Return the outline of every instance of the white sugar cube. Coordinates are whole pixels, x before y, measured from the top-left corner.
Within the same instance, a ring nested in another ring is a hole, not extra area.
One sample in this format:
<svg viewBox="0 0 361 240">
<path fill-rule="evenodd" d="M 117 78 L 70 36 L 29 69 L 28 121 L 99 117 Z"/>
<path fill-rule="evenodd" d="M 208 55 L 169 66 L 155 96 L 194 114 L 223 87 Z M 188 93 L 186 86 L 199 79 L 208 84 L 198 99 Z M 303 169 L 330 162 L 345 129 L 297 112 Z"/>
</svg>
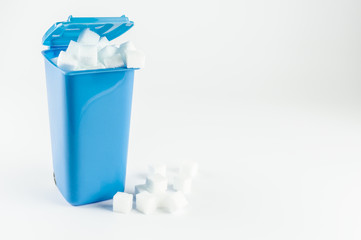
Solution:
<svg viewBox="0 0 361 240">
<path fill-rule="evenodd" d="M 56 60 L 58 66 L 67 71 L 82 70 L 86 70 L 106 68 L 126 67 L 126 61 L 128 61 L 128 68 L 139 68 L 144 66 L 145 59 L 144 54 L 136 49 L 133 43 L 129 41 L 122 44 L 118 48 L 111 45 L 109 41 L 105 36 L 101 37 L 95 32 L 86 27 L 79 35 L 77 42 L 73 41 L 70 41 L 66 51 L 58 56 L 61 58 Z"/>
<path fill-rule="evenodd" d="M 66 52 L 74 58 L 77 59 L 79 55 L 80 44 L 76 42 L 71 40 L 67 48 Z"/>
<path fill-rule="evenodd" d="M 104 69 L 105 67 L 103 64 L 98 62 L 97 65 L 93 66 L 81 66 L 83 65 L 78 66 L 75 70 L 79 71 L 80 70 L 89 70 L 100 69 Z"/>
<path fill-rule="evenodd" d="M 153 164 L 149 166 L 149 170 L 151 174 L 159 174 L 163 176 L 164 177 L 166 177 L 166 174 L 167 168 L 165 164 Z"/>
<path fill-rule="evenodd" d="M 99 41 L 100 37 L 98 34 L 92 31 L 88 28 L 82 31 L 79 36 L 77 42 L 86 45 L 97 45 Z"/>
<path fill-rule="evenodd" d="M 103 62 L 103 60 L 114 55 L 115 54 L 116 54 L 118 49 L 114 46 L 110 45 L 108 46 L 106 46 L 100 50 L 98 54 L 98 58 L 100 62 Z"/>
<path fill-rule="evenodd" d="M 118 52 L 122 55 L 124 63 L 126 63 L 126 52 L 129 51 L 137 50 L 135 46 L 132 41 L 128 41 L 122 44 L 118 47 Z"/>
<path fill-rule="evenodd" d="M 79 48 L 79 56 L 78 54 L 79 65 L 84 66 L 97 66 L 98 60 L 97 46 L 95 45 L 80 45 Z"/>
<path fill-rule="evenodd" d="M 148 191 L 147 185 L 146 184 L 142 184 L 140 185 L 136 185 L 135 188 L 135 194 L 142 193 L 140 192 Z"/>
<path fill-rule="evenodd" d="M 110 45 L 110 43 L 108 39 L 104 36 L 102 37 L 101 37 L 98 43 L 98 47 L 97 45 L 98 51 L 99 51 L 103 48 L 109 45 Z"/>
<path fill-rule="evenodd" d="M 143 68 L 145 64 L 145 57 L 144 53 L 138 50 L 128 50 L 126 51 L 125 52 L 125 64 L 127 68 Z"/>
<path fill-rule="evenodd" d="M 173 189 L 184 193 L 185 194 L 190 194 L 191 191 L 192 181 L 191 177 L 180 175 L 176 176 L 175 176 L 173 184 Z"/>
<path fill-rule="evenodd" d="M 145 214 L 150 214 L 154 212 L 157 208 L 158 200 L 156 195 L 145 191 L 136 195 L 136 209 L 141 212 Z"/>
<path fill-rule="evenodd" d="M 109 68 L 124 67 L 125 65 L 123 59 L 123 58 L 120 54 L 116 54 L 103 60 L 105 67 Z"/>
<path fill-rule="evenodd" d="M 136 50 L 136 48 L 134 44 L 132 43 L 134 42 L 128 41 L 120 45 L 119 46 L 118 48 L 120 53 L 122 53 L 122 54 L 126 52 L 124 51 L 132 50 Z"/>
<path fill-rule="evenodd" d="M 105 67 L 108 68 L 123 67 L 124 65 L 123 59 L 121 55 L 118 51 L 118 49 L 114 46 L 109 45 L 100 50 L 98 56 L 99 61 L 104 64 Z"/>
<path fill-rule="evenodd" d="M 169 193 L 169 191 L 165 191 L 167 192 L 153 193 L 157 198 L 157 207 L 161 209 L 162 209 L 164 205 L 164 201 Z"/>
<path fill-rule="evenodd" d="M 73 71 L 77 68 L 78 64 L 78 62 L 69 54 L 63 51 L 61 51 L 57 59 L 57 65 L 62 69 L 68 71 Z"/>
<path fill-rule="evenodd" d="M 94 69 L 102 69 L 106 68 L 102 63 L 98 62 L 96 66 L 95 65 Z"/>
<path fill-rule="evenodd" d="M 197 175 L 198 171 L 198 165 L 197 163 L 192 161 L 187 161 L 189 162 L 183 162 L 181 166 L 180 165 L 179 173 L 181 176 L 190 177 L 195 177 Z"/>
<path fill-rule="evenodd" d="M 122 192 L 118 192 L 114 195 L 113 200 L 113 210 L 114 212 L 123 213 L 128 213 L 131 211 L 133 203 L 133 195 L 131 194 L 126 193 Z"/>
<path fill-rule="evenodd" d="M 146 182 L 149 192 L 155 193 L 164 192 L 167 190 L 168 183 L 167 178 L 159 174 L 155 174 L 150 176 L 149 176 L 146 181 Z"/>
<path fill-rule="evenodd" d="M 181 192 L 167 192 L 164 196 L 162 200 L 159 205 L 159 208 L 166 210 L 168 212 L 172 213 L 176 212 L 181 209 L 185 207 L 188 203 L 188 202 L 183 193 Z"/>
</svg>

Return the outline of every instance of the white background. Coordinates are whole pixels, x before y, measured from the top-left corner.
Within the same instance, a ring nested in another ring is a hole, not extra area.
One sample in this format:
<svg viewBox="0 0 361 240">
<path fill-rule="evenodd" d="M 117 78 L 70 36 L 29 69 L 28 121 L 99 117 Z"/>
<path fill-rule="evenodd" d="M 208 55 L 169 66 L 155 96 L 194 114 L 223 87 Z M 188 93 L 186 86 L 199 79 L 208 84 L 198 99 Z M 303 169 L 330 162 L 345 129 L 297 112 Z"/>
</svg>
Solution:
<svg viewBox="0 0 361 240">
<path fill-rule="evenodd" d="M 193 0 L 175 1 L 76 1 L 72 0 L 52 1 L 32 1 L 2 0 L 0 8 L 1 35 L 0 66 L 0 239 L 278 239 L 361 239 L 361 233 L 361 80 L 361 2 L 357 0 L 329 1 L 229 1 L 197 1 Z M 158 214 L 146 216 L 135 211 L 128 215 L 114 214 L 111 210 L 111 201 L 73 208 L 63 198 L 54 185 L 53 180 L 45 78 L 41 37 L 54 22 L 66 20 L 69 14 L 76 16 L 119 16 L 125 13 L 136 25 L 118 41 L 131 40 L 148 55 L 146 67 L 136 73 L 134 92 L 128 164 L 127 190 L 131 192 L 134 184 L 143 182 L 148 162 L 163 161 L 173 165 L 181 159 L 188 158 L 198 161 L 200 168 L 187 209 L 179 215 Z"/>
</svg>

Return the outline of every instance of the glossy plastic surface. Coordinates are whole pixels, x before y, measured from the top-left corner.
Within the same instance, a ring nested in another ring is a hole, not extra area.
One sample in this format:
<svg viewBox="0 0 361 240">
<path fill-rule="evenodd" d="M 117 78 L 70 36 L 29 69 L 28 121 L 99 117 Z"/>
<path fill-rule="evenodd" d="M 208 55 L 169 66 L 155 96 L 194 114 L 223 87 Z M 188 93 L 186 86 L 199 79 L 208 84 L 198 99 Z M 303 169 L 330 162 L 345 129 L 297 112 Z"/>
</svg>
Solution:
<svg viewBox="0 0 361 240">
<path fill-rule="evenodd" d="M 73 205 L 80 205 L 110 199 L 118 191 L 124 191 L 128 144 L 134 73 L 134 69 L 121 68 L 66 72 L 57 67 L 51 60 L 58 55 L 61 49 L 50 49 L 42 52 L 45 58 L 45 62 L 52 149 L 53 164 L 57 187 L 67 201 Z"/>
<path fill-rule="evenodd" d="M 106 36 L 108 40 L 112 40 L 121 35 L 133 27 L 134 23 L 127 18 L 128 17 L 124 16 L 118 17 L 75 17 L 69 16 L 68 20 L 63 22 L 58 22 L 51 26 L 48 30 L 43 37 L 43 45 L 50 46 L 51 48 L 58 47 L 63 47 L 68 46 L 70 40 L 77 41 L 79 35 L 86 27 L 93 31 L 97 33 L 101 36 Z"/>
</svg>

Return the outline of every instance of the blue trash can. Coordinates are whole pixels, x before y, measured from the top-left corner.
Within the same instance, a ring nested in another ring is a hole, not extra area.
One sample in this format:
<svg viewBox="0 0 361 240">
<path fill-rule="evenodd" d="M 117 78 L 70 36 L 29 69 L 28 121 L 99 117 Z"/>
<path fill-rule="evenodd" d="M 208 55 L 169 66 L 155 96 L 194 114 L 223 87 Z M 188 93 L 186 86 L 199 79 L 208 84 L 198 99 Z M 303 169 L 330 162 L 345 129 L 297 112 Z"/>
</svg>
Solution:
<svg viewBox="0 0 361 240">
<path fill-rule="evenodd" d="M 109 199 L 118 191 L 124 191 L 126 171 L 131 109 L 134 74 L 135 69 L 119 68 L 78 71 L 65 71 L 59 68 L 51 59 L 57 57 L 61 50 L 66 50 L 68 43 L 72 40 L 76 41 L 82 29 L 89 28 L 101 36 L 105 36 L 111 41 L 131 28 L 134 23 L 124 16 L 113 18 L 75 18 L 71 16 L 67 21 L 54 24 L 46 33 L 43 38 L 43 44 L 50 48 L 42 52 L 45 59 L 45 66 L 50 126 L 54 179 L 58 188 L 66 200 L 73 205 L 81 205 Z"/>
</svg>

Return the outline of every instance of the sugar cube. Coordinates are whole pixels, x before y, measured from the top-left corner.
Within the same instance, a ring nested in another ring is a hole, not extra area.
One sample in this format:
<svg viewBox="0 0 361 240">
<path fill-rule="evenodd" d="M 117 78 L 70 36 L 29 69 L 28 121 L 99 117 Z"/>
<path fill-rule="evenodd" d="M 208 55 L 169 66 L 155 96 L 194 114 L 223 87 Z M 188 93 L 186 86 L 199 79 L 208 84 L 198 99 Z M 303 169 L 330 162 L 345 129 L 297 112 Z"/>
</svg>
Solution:
<svg viewBox="0 0 361 240">
<path fill-rule="evenodd" d="M 119 67 L 123 67 L 124 65 L 123 59 L 120 53 L 118 53 L 118 49 L 114 46 L 108 45 L 99 51 L 98 58 L 101 63 L 103 63 L 106 68 L 112 68 Z"/>
<path fill-rule="evenodd" d="M 154 194 L 145 191 L 137 194 L 136 195 L 136 209 L 141 212 L 145 214 L 150 214 L 154 212 L 156 210 L 158 201 L 157 200 L 157 196 Z"/>
<path fill-rule="evenodd" d="M 97 45 L 98 51 L 99 51 L 103 48 L 109 45 L 110 45 L 110 43 L 108 39 L 104 36 L 102 37 L 101 37 L 98 43 L 98 47 Z"/>
<path fill-rule="evenodd" d="M 138 50 L 128 50 L 126 51 L 125 52 L 125 64 L 127 68 L 143 68 L 145 64 L 145 57 L 144 53 Z"/>
<path fill-rule="evenodd" d="M 69 43 L 68 47 L 67 48 L 66 52 L 74 58 L 77 59 L 79 54 L 80 44 L 76 42 L 71 40 Z"/>
<path fill-rule="evenodd" d="M 135 188 L 135 194 L 142 193 L 140 192 L 148 191 L 147 185 L 146 184 L 142 184 L 140 185 L 136 185 Z"/>
<path fill-rule="evenodd" d="M 176 176 L 175 176 L 173 184 L 173 189 L 179 191 L 183 192 L 185 194 L 189 194 L 191 191 L 192 180 L 191 177 L 186 176 L 182 175 L 178 175 Z"/>
<path fill-rule="evenodd" d="M 79 48 L 79 56 L 78 54 L 79 65 L 86 66 L 97 66 L 98 59 L 97 54 L 97 46 L 95 45 L 80 45 Z"/>
<path fill-rule="evenodd" d="M 104 65 L 108 68 L 124 67 L 125 65 L 123 61 L 123 57 L 119 54 L 116 54 L 112 56 L 105 59 L 104 60 Z"/>
<path fill-rule="evenodd" d="M 134 44 L 132 43 L 134 42 L 128 41 L 124 43 L 120 45 L 119 44 L 118 51 L 123 54 L 125 51 L 132 50 L 136 50 L 136 48 Z"/>
<path fill-rule="evenodd" d="M 159 208 L 166 210 L 168 212 L 172 213 L 176 212 L 181 209 L 185 207 L 188 203 L 188 202 L 183 193 L 181 192 L 167 192 L 164 196 L 162 200 L 159 205 Z"/>
<path fill-rule="evenodd" d="M 80 34 L 78 38 L 77 42 L 86 45 L 97 45 L 99 41 L 100 37 L 98 34 L 92 31 L 88 28 L 85 28 Z"/>
<path fill-rule="evenodd" d="M 149 166 L 149 170 L 151 174 L 159 174 L 163 176 L 164 177 L 166 177 L 166 174 L 167 168 L 165 164 L 153 164 Z"/>
<path fill-rule="evenodd" d="M 131 211 L 133 203 L 133 195 L 131 194 L 126 193 L 122 192 L 118 192 L 114 195 L 113 200 L 113 210 L 114 212 L 123 213 L 128 213 Z"/>
<path fill-rule="evenodd" d="M 98 62 L 97 65 L 93 66 L 89 66 L 79 65 L 76 69 L 77 71 L 82 70 L 90 70 L 99 69 L 103 69 L 106 67 L 103 64 Z"/>
<path fill-rule="evenodd" d="M 62 69 L 68 71 L 72 71 L 76 69 L 78 65 L 78 62 L 69 54 L 63 51 L 61 51 L 58 57 L 57 61 L 57 65 Z"/>
<path fill-rule="evenodd" d="M 100 50 L 98 54 L 98 58 L 100 62 L 103 62 L 104 60 L 105 59 L 112 56 L 117 53 L 117 49 L 118 50 L 115 46 L 109 45 L 107 46 L 106 46 Z"/>
<path fill-rule="evenodd" d="M 81 70 L 86 70 L 106 68 L 126 67 L 126 61 L 128 61 L 128 68 L 139 68 L 144 66 L 145 59 L 144 54 L 136 49 L 133 43 L 129 41 L 122 44 L 118 47 L 111 45 L 110 41 L 104 36 L 100 37 L 95 31 L 98 31 L 95 29 L 91 30 L 86 27 L 79 35 L 77 41 L 70 41 L 66 50 L 65 53 L 60 53 L 59 58 L 56 59 L 56 64 L 61 68 L 68 71 Z"/>
<path fill-rule="evenodd" d="M 167 178 L 159 174 L 156 174 L 149 176 L 146 181 L 147 186 L 149 190 L 149 192 L 155 193 L 164 192 L 167 190 L 168 184 Z"/>
</svg>

